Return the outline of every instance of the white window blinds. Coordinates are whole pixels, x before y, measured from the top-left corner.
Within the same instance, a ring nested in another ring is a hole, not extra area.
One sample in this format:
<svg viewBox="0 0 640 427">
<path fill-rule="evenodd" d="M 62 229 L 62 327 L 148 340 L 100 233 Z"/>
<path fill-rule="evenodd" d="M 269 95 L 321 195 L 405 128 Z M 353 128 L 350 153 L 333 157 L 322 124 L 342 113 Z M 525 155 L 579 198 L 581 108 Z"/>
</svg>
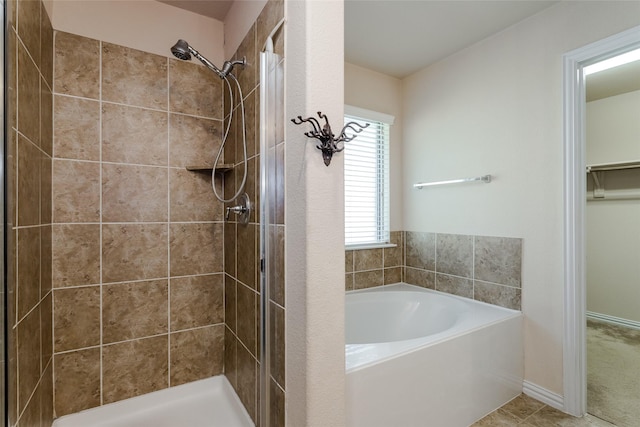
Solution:
<svg viewBox="0 0 640 427">
<path fill-rule="evenodd" d="M 352 121 L 362 124 L 369 123 L 369 127 L 365 129 L 353 140 L 345 143 L 344 156 L 345 208 L 345 245 L 360 245 L 389 243 L 389 124 L 364 117 L 346 114 L 345 123 Z"/>
</svg>

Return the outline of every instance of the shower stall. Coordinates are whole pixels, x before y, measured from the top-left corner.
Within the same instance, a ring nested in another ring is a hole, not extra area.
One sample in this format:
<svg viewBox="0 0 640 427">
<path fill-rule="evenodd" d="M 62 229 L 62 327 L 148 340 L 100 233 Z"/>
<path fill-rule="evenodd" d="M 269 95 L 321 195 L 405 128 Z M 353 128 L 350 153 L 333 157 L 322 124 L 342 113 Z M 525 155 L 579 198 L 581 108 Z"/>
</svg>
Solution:
<svg viewBox="0 0 640 427">
<path fill-rule="evenodd" d="M 284 426 L 285 390 L 284 355 L 284 99 L 283 95 L 284 7 L 280 1 L 268 1 L 231 59 L 218 67 L 182 39 L 163 54 L 54 29 L 43 1 L 19 0 L 8 5 L 6 67 L 6 158 L 7 199 L 5 227 L 8 266 L 6 315 L 8 335 L 0 366 L 6 367 L 5 424 L 18 427 L 36 425 L 159 426 L 169 423 L 201 426 Z M 160 3 L 146 1 L 143 7 L 160 8 Z M 204 66 L 186 60 L 190 56 L 199 60 Z M 126 8 L 123 2 L 112 7 Z"/>
</svg>

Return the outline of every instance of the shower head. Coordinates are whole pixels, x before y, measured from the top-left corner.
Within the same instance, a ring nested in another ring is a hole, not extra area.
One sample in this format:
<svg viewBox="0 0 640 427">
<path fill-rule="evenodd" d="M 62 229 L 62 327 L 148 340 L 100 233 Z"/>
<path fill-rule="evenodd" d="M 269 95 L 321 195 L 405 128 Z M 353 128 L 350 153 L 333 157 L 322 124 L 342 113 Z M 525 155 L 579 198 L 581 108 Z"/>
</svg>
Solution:
<svg viewBox="0 0 640 427">
<path fill-rule="evenodd" d="M 182 60 L 191 60 L 191 55 L 189 51 L 190 47 L 186 41 L 180 39 L 171 49 L 172 54 L 176 57 Z"/>
<path fill-rule="evenodd" d="M 226 61 L 223 66 L 222 70 L 218 69 L 215 65 L 193 48 L 184 40 L 180 39 L 171 49 L 172 54 L 176 57 L 182 60 L 190 60 L 192 55 L 202 62 L 205 66 L 218 75 L 221 79 L 225 79 L 232 70 L 234 66 L 239 64 L 243 66 L 247 63 L 244 57 L 242 60 L 230 61 Z"/>
</svg>

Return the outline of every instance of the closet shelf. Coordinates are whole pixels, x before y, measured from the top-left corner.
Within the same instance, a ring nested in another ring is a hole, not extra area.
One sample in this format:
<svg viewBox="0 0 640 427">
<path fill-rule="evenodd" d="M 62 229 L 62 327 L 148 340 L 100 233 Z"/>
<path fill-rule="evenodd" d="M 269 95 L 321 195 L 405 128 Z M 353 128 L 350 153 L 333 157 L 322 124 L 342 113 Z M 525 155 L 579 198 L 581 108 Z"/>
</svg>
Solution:
<svg viewBox="0 0 640 427">
<path fill-rule="evenodd" d="M 601 171 L 617 170 L 630 169 L 640 168 L 640 159 L 639 161 L 621 162 L 612 163 L 596 164 L 586 166 L 586 173 Z"/>
<path fill-rule="evenodd" d="M 624 190 L 608 190 L 605 195 L 604 180 L 606 171 L 636 169 L 640 169 L 640 161 L 630 161 L 628 162 L 618 162 L 612 163 L 587 165 L 586 170 L 587 174 L 590 174 L 593 180 L 593 194 L 588 194 L 588 200 L 594 200 L 615 199 L 619 200 L 630 199 L 636 199 L 640 194 L 637 190 L 630 191 Z"/>
<path fill-rule="evenodd" d="M 211 172 L 213 168 L 211 166 L 203 165 L 189 165 L 185 167 L 188 171 L 201 172 Z M 215 172 L 223 174 L 232 170 L 234 166 L 231 164 L 220 164 L 215 167 Z"/>
</svg>

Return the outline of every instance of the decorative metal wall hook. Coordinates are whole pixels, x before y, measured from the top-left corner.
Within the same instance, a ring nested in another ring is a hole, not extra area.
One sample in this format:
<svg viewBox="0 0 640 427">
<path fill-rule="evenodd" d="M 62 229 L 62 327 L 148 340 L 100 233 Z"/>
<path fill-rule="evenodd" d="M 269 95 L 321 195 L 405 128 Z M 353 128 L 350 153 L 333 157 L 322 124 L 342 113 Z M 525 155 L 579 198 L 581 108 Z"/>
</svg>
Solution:
<svg viewBox="0 0 640 427">
<path fill-rule="evenodd" d="M 314 138 L 320 140 L 320 144 L 315 147 L 322 151 L 323 158 L 325 166 L 329 166 L 334 153 L 344 150 L 344 143 L 352 140 L 370 124 L 361 125 L 355 122 L 350 122 L 345 125 L 337 138 L 332 131 L 327 116 L 318 110 L 318 117 L 325 120 L 325 124 L 321 126 L 319 121 L 315 117 L 310 117 L 303 119 L 301 115 L 291 120 L 294 124 L 299 125 L 308 121 L 313 126 L 313 130 L 303 134 L 310 138 Z M 351 130 L 355 134 L 347 135 L 347 130 Z"/>
</svg>

